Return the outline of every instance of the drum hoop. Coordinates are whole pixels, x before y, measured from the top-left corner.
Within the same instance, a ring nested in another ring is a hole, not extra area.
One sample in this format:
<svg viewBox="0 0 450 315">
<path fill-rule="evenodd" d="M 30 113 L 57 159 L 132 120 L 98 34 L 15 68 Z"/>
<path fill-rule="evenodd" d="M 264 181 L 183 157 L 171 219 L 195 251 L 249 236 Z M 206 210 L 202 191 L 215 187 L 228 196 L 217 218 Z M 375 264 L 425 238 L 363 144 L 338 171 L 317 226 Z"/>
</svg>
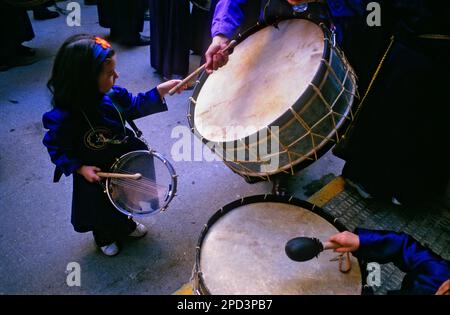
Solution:
<svg viewBox="0 0 450 315">
<path fill-rule="evenodd" d="M 309 157 L 316 155 L 318 159 L 327 152 L 338 142 L 340 137 L 338 132 L 347 126 L 351 123 L 351 119 L 343 119 L 336 127 L 330 135 L 314 148 L 314 152 L 309 153 L 285 166 L 271 172 L 260 173 L 240 171 L 233 171 L 244 177 L 253 177 L 270 178 L 270 176 L 283 172 L 290 173 L 297 171 L 306 167 L 317 160 Z M 316 86 L 321 86 L 326 79 L 325 75 L 328 69 L 323 60 L 329 61 L 333 50 L 340 58 L 344 59 L 349 69 L 350 80 L 352 80 L 355 90 L 357 89 L 356 76 L 353 70 L 348 63 L 342 51 L 336 46 L 332 44 L 332 33 L 324 23 L 320 23 L 311 18 L 303 17 L 293 17 L 276 22 L 291 20 L 306 20 L 315 24 L 322 29 L 324 37 L 324 47 L 321 61 L 319 65 L 318 69 L 311 82 Z M 195 102 L 199 94 L 209 75 L 204 70 L 196 83 L 192 97 L 189 99 L 187 119 L 192 133 L 206 145 L 224 145 L 227 147 L 236 147 L 238 143 L 245 143 L 248 138 L 255 138 L 255 133 L 244 138 L 221 142 L 211 141 L 203 137 L 198 131 L 195 125 Z M 237 35 L 235 39 L 239 44 L 247 38 L 261 30 L 277 23 L 258 23 L 244 32 Z M 299 108 L 307 102 L 315 93 L 310 84 L 304 92 L 291 107 L 298 112 Z M 269 128 L 273 126 L 282 126 L 293 118 L 291 112 L 287 111 L 279 117 L 265 128 Z M 355 102 L 353 100 L 346 110 L 347 116 L 351 111 Z"/>
<path fill-rule="evenodd" d="M 293 196 L 279 196 L 266 194 L 264 195 L 257 195 L 245 197 L 234 201 L 228 204 L 216 211 L 203 227 L 196 245 L 195 262 L 192 278 L 193 280 L 193 292 L 197 295 L 211 295 L 211 294 L 205 282 L 201 268 L 200 262 L 201 260 L 201 249 L 206 236 L 210 229 L 217 221 L 228 213 L 242 206 L 262 202 L 270 202 L 294 205 L 310 211 L 324 219 L 336 228 L 339 232 L 348 231 L 348 228 L 336 218 L 324 209 L 309 202 L 296 198 Z M 365 283 L 364 271 L 366 267 L 366 262 L 362 261 L 358 257 L 358 261 L 362 275 L 362 285 L 361 290 L 363 290 Z"/>
<path fill-rule="evenodd" d="M 118 205 L 111 196 L 110 189 L 109 189 L 111 182 L 112 178 L 107 178 L 106 183 L 106 192 L 109 199 L 115 208 L 122 213 L 130 217 L 142 217 L 150 215 L 154 215 L 167 210 L 169 204 L 175 196 L 177 191 L 177 176 L 175 170 L 169 161 L 161 154 L 154 150 L 137 150 L 135 151 L 131 151 L 123 155 L 117 159 L 111 167 L 112 173 L 116 169 L 119 163 L 124 159 L 131 155 L 140 154 L 148 154 L 153 156 L 162 162 L 167 168 L 171 178 L 171 183 L 169 189 L 166 194 L 165 199 L 163 206 L 156 210 L 155 211 L 136 214 L 131 212 L 127 211 Z"/>
</svg>

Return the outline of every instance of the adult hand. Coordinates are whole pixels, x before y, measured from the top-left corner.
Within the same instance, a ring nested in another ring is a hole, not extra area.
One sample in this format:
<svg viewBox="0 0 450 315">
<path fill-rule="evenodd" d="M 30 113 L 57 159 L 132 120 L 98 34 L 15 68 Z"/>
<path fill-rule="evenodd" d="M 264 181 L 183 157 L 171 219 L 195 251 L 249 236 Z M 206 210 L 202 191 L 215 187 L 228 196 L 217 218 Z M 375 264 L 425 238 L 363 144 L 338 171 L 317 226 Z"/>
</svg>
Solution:
<svg viewBox="0 0 450 315">
<path fill-rule="evenodd" d="M 226 48 L 230 41 L 228 38 L 222 35 L 216 35 L 213 39 L 211 44 L 205 54 L 206 62 L 206 70 L 209 75 L 215 70 L 223 66 L 228 62 L 228 57 L 230 53 L 221 51 Z"/>
<path fill-rule="evenodd" d="M 341 233 L 340 233 L 330 237 L 329 241 L 332 242 L 339 244 L 340 246 L 339 248 L 335 249 L 335 252 L 343 253 L 356 251 L 359 247 L 360 243 L 359 240 L 359 236 L 350 232 L 346 231 Z"/>
</svg>

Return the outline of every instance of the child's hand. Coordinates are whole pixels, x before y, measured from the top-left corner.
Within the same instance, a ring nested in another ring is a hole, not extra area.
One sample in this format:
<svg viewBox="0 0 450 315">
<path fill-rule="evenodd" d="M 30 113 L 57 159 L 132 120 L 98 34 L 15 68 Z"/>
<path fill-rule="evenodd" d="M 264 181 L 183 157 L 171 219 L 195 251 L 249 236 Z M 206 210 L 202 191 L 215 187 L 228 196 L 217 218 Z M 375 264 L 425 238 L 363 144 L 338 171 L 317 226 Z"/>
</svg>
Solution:
<svg viewBox="0 0 450 315">
<path fill-rule="evenodd" d="M 81 166 L 77 171 L 77 173 L 83 176 L 88 182 L 93 183 L 98 182 L 101 180 L 100 178 L 96 173 L 101 171 L 101 169 L 97 167 L 93 166 Z"/>
<path fill-rule="evenodd" d="M 180 80 L 171 80 L 167 81 L 158 85 L 157 88 L 158 91 L 162 99 L 173 87 L 174 87 L 182 81 Z M 178 94 L 182 92 L 183 90 L 187 89 L 188 85 L 187 84 L 183 86 L 177 91 Z"/>
<path fill-rule="evenodd" d="M 352 252 L 356 251 L 359 247 L 360 243 L 359 240 L 359 236 L 347 231 L 340 233 L 330 237 L 329 241 L 332 242 L 339 244 L 341 247 L 335 249 L 335 252 L 343 253 L 348 252 Z"/>
</svg>

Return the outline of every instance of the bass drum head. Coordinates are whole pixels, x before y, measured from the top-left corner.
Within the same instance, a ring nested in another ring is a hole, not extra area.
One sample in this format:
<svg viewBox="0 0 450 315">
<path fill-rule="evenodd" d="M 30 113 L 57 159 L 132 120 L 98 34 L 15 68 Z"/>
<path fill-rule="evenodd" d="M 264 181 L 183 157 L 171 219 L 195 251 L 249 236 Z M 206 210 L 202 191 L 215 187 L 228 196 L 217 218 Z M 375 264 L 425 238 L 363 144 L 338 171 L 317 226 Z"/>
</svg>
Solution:
<svg viewBox="0 0 450 315">
<path fill-rule="evenodd" d="M 301 236 L 315 237 L 323 241 L 340 231 L 335 226 L 318 214 L 311 211 L 313 205 L 298 200 L 297 205 L 284 202 L 270 201 L 256 201 L 241 205 L 222 216 L 210 226 L 201 244 L 198 270 L 202 277 L 201 281 L 204 285 L 208 293 L 216 295 L 230 295 L 234 294 L 251 295 L 306 295 L 311 294 L 344 295 L 360 295 L 362 290 L 362 280 L 361 271 L 357 259 L 352 256 L 352 270 L 347 273 L 340 273 L 337 261 L 330 261 L 338 255 L 332 251 L 324 251 L 315 259 L 301 263 L 290 260 L 285 253 L 285 245 L 290 239 Z"/>
<path fill-rule="evenodd" d="M 316 24 L 310 21 L 302 19 L 293 19 L 280 22 L 276 27 L 268 26 L 250 36 L 237 45 L 227 64 L 209 76 L 201 88 L 196 101 L 194 119 L 198 133 L 207 140 L 214 142 L 226 142 L 241 139 L 262 130 L 270 125 L 287 111 L 300 97 L 312 81 L 319 68 L 324 50 L 324 35 L 322 29 Z"/>
</svg>

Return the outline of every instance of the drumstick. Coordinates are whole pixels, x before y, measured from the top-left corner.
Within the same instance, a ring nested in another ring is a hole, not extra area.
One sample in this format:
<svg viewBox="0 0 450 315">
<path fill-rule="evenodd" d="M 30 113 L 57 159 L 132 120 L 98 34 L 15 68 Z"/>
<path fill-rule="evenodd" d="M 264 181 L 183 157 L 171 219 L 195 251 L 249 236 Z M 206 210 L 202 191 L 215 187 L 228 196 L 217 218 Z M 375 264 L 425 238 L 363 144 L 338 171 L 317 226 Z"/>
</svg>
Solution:
<svg viewBox="0 0 450 315">
<path fill-rule="evenodd" d="M 322 244 L 323 246 L 323 250 L 328 250 L 333 249 L 333 250 L 341 247 L 341 245 L 337 243 L 332 242 L 328 242 L 327 240 L 327 242 L 323 242 Z"/>
<path fill-rule="evenodd" d="M 302 237 L 298 237 L 291 240 L 287 243 L 285 247 L 285 251 L 288 257 L 293 260 L 300 262 L 307 261 L 316 257 L 324 250 L 335 249 L 341 247 L 338 243 L 330 242 L 325 242 L 323 243 L 319 240 L 315 238 Z"/>
<path fill-rule="evenodd" d="M 100 177 L 105 178 L 117 178 L 128 179 L 132 179 L 137 180 L 141 178 L 143 176 L 139 173 L 131 174 L 110 173 L 100 172 L 95 173 Z"/>
<path fill-rule="evenodd" d="M 172 95 L 176 93 L 180 88 L 186 84 L 193 78 L 199 74 L 199 73 L 205 69 L 206 65 L 206 63 L 199 67 L 169 91 L 169 95 Z M 237 41 L 236 40 L 232 40 L 224 49 L 220 51 L 222 53 L 233 48 L 237 45 Z"/>
</svg>

